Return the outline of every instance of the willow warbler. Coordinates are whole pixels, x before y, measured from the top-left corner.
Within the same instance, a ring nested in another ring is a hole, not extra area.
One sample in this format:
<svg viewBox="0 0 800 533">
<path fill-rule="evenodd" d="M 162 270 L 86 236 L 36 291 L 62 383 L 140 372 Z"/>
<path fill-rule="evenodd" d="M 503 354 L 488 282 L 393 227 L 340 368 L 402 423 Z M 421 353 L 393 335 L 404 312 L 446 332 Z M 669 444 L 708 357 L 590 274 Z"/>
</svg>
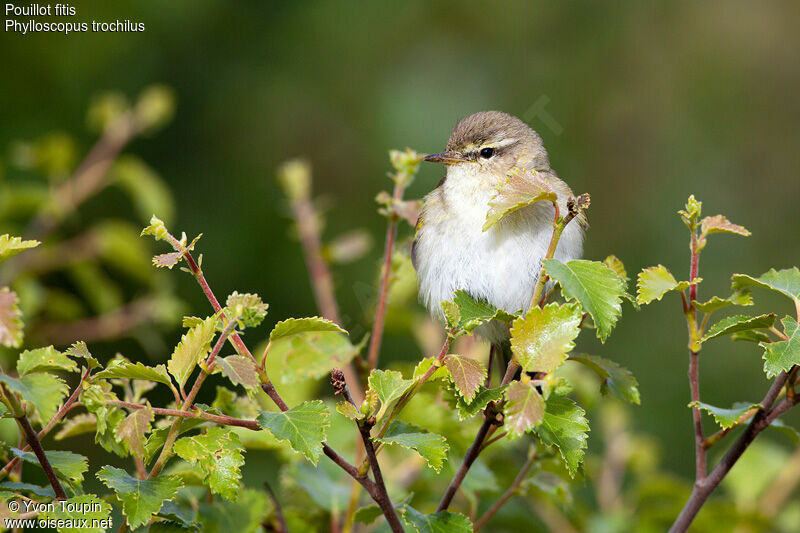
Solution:
<svg viewBox="0 0 800 533">
<path fill-rule="evenodd" d="M 468 116 L 455 125 L 444 152 L 426 156 L 424 161 L 446 164 L 446 175 L 435 189 L 425 197 L 416 228 L 411 254 L 418 276 L 421 300 L 435 317 L 443 319 L 441 302 L 452 299 L 454 291 L 461 289 L 477 300 L 482 300 L 508 312 L 526 311 L 530 305 L 540 268 L 547 251 L 553 231 L 554 208 L 551 202 L 537 202 L 511 213 L 487 230 L 483 231 L 490 200 L 514 167 L 537 171 L 548 180 L 557 193 L 560 213 L 567 214 L 566 203 L 572 192 L 550 167 L 548 156 L 539 135 L 518 118 L 499 111 L 485 111 Z M 586 219 L 580 214 L 578 219 L 566 227 L 558 243 L 554 257 L 562 261 L 580 258 Z M 495 321 L 475 329 L 477 333 L 495 345 L 503 345 L 509 338 L 508 326 Z"/>
</svg>

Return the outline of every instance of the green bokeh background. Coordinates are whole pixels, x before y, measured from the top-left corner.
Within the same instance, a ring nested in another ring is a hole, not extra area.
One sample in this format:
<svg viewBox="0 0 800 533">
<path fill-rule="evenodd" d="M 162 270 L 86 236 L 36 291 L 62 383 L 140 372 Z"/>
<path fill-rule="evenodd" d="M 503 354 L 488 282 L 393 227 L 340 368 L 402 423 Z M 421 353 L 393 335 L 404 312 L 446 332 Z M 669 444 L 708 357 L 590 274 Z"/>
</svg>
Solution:
<svg viewBox="0 0 800 533">
<path fill-rule="evenodd" d="M 174 0 L 167 2 L 77 2 L 74 21 L 127 19 L 145 24 L 146 32 L 60 35 L 0 33 L 0 147 L 56 129 L 77 134 L 87 150 L 95 139 L 84 128 L 86 106 L 96 92 L 118 89 L 132 96 L 153 82 L 174 87 L 179 103 L 174 121 L 152 138 L 137 139 L 128 150 L 140 155 L 168 181 L 179 204 L 176 229 L 203 234 L 204 269 L 219 295 L 238 290 L 259 292 L 270 305 L 271 320 L 316 314 L 298 242 L 291 239 L 284 198 L 275 181 L 275 168 L 286 158 L 305 155 L 314 163 L 315 193 L 327 199 L 326 237 L 364 226 L 376 242 L 367 258 L 334 271 L 346 328 L 364 330 L 366 311 L 358 296 L 358 282 L 374 284 L 386 221 L 375 214 L 374 194 L 389 187 L 387 150 L 408 146 L 423 152 L 439 151 L 457 120 L 477 110 L 498 109 L 526 118 L 543 137 L 553 166 L 575 191 L 592 195 L 586 257 L 598 260 L 614 252 L 632 272 L 659 262 L 686 278 L 689 257 L 685 229 L 675 214 L 691 192 L 704 202 L 706 214 L 722 213 L 753 231 L 752 238 L 713 236 L 702 258 L 700 296 L 727 292 L 732 271 L 754 274 L 798 264 L 800 169 L 800 5 L 796 2 L 525 2 L 505 3 L 423 2 L 239 2 Z M 693 469 L 685 326 L 676 295 L 636 313 L 629 307 L 607 344 L 584 339 L 581 348 L 628 365 L 641 382 L 642 406 L 633 410 L 635 426 L 660 440 L 666 468 L 689 478 Z M 722 407 L 743 399 L 758 401 L 766 387 L 758 348 L 722 340 L 710 342 L 700 362 L 703 400 Z M 383 360 L 418 358 L 413 344 L 388 332 Z M 443 169 L 424 165 L 408 196 L 420 197 L 437 184 Z M 86 204 L 85 210 L 108 215 L 131 210 L 123 195 Z M 183 276 L 179 292 L 199 314 L 207 308 L 189 276 Z M 792 311 L 787 302 L 757 293 L 765 308 Z"/>
</svg>

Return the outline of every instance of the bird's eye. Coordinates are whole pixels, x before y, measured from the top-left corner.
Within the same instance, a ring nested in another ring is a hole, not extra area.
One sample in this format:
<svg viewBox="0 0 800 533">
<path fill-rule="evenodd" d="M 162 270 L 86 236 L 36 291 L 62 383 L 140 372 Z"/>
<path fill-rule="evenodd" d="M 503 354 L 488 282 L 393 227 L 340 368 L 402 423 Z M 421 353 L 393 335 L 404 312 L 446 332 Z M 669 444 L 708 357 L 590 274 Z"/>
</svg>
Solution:
<svg viewBox="0 0 800 533">
<path fill-rule="evenodd" d="M 487 159 L 491 158 L 494 154 L 494 149 L 490 147 L 487 147 L 480 150 L 480 154 L 483 158 Z"/>
</svg>

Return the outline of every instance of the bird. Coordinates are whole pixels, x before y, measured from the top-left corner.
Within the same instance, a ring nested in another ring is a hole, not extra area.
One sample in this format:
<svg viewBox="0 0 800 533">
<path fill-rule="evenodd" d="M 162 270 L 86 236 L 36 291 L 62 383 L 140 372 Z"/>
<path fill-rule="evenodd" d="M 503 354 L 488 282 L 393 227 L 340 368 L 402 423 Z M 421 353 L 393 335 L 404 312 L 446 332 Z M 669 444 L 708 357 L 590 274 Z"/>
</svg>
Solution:
<svg viewBox="0 0 800 533">
<path fill-rule="evenodd" d="M 448 140 L 445 151 L 424 157 L 424 161 L 445 164 L 447 174 L 432 191 L 424 197 L 411 245 L 411 259 L 417 273 L 420 299 L 433 317 L 443 322 L 445 318 L 441 302 L 454 299 L 454 291 L 463 290 L 474 299 L 511 313 L 526 312 L 530 306 L 538 276 L 552 236 L 555 211 L 551 202 L 536 202 L 509 214 L 483 232 L 490 201 L 515 168 L 535 171 L 548 180 L 557 194 L 557 204 L 562 215 L 567 213 L 567 201 L 574 194 L 552 169 L 541 136 L 520 119 L 501 111 L 483 111 L 468 116 L 457 123 Z M 558 243 L 553 257 L 563 262 L 581 258 L 584 232 L 589 223 L 581 212 L 574 222 L 567 225 Z M 510 357 L 509 327 L 495 320 L 475 328 L 474 332 L 500 350 L 506 360 Z"/>
</svg>

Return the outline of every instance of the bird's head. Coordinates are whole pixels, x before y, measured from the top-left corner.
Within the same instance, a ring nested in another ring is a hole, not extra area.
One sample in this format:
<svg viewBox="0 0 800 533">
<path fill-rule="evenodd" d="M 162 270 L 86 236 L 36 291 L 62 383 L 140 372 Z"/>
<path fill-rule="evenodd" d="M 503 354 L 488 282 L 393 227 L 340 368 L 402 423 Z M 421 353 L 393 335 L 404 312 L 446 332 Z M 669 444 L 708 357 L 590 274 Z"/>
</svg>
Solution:
<svg viewBox="0 0 800 533">
<path fill-rule="evenodd" d="M 486 111 L 473 114 L 461 120 L 455 127 L 447 144 L 445 152 L 430 155 L 424 158 L 425 161 L 441 163 L 449 166 L 460 165 L 469 165 L 482 174 L 505 176 L 513 167 L 523 167 L 533 170 L 549 170 L 549 161 L 540 136 L 522 121 L 514 116 L 498 111 Z"/>
</svg>

